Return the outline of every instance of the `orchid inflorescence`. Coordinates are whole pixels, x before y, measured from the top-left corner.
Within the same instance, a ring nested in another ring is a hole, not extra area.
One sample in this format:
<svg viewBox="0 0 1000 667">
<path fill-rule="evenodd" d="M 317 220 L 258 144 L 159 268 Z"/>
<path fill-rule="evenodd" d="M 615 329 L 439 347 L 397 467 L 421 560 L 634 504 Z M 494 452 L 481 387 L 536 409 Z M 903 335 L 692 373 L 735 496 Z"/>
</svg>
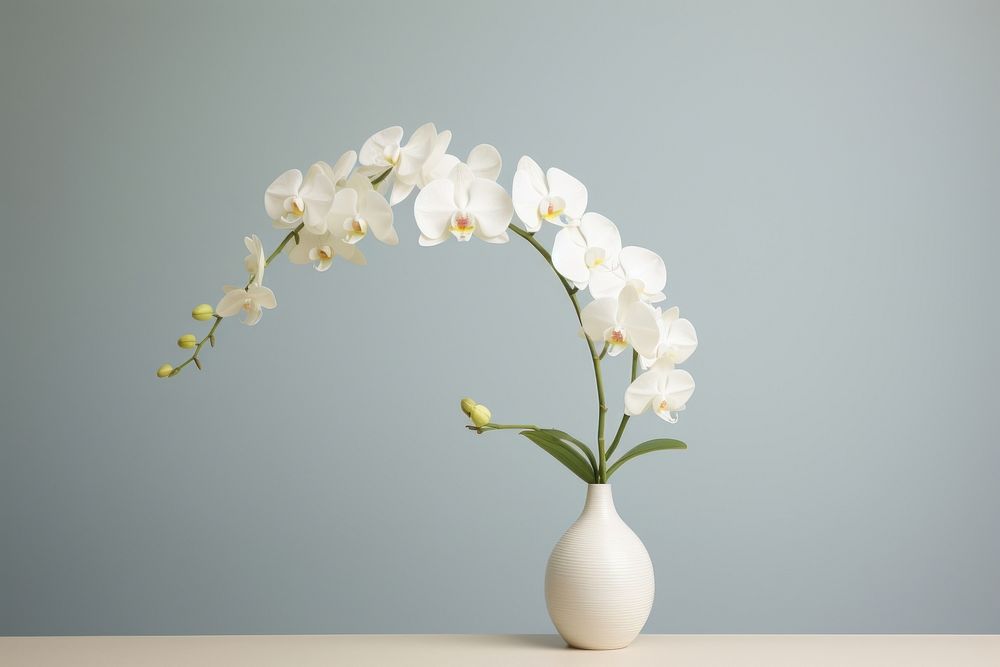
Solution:
<svg viewBox="0 0 1000 667">
<path fill-rule="evenodd" d="M 589 483 L 604 483 L 623 462 L 650 451 L 686 448 L 680 440 L 658 439 L 639 444 L 608 467 L 630 417 L 649 411 L 673 424 L 695 390 L 692 375 L 675 367 L 689 358 L 698 344 L 695 329 L 674 307 L 663 309 L 666 266 L 658 254 L 638 246 L 623 246 L 618 227 L 604 215 L 587 210 L 588 191 L 580 181 L 558 168 L 543 169 L 527 155 L 519 159 L 510 194 L 497 181 L 503 163 L 497 149 L 485 143 L 474 147 L 464 162 L 447 152 L 452 135 L 428 123 L 418 128 L 404 144 L 402 127 L 390 127 L 371 136 L 358 151 L 347 151 L 332 165 L 318 161 L 304 174 L 296 168 L 284 172 L 265 190 L 264 205 L 274 228 L 287 233 L 269 256 L 257 234 L 245 238 L 247 283 L 228 287 L 215 307 L 202 303 L 191 312 L 195 320 L 214 322 L 205 337 L 186 334 L 177 339 L 180 348 L 193 350 L 190 357 L 175 368 L 166 363 L 157 370 L 158 377 L 174 377 L 192 362 L 201 370 L 200 352 L 207 342 L 214 347 L 220 322 L 242 313 L 243 324 L 256 325 L 264 310 L 277 307 L 276 295 L 262 283 L 266 269 L 285 249 L 292 264 L 312 264 L 317 271 L 326 272 L 338 258 L 361 266 L 367 262 L 359 247 L 368 235 L 389 246 L 398 244 L 392 209 L 418 189 L 413 208 L 421 246 L 434 246 L 452 239 L 462 242 L 475 238 L 495 245 L 509 242 L 511 232 L 531 244 L 552 267 L 571 300 L 591 357 L 598 394 L 597 456 L 588 445 L 565 432 L 531 425 L 492 423 L 490 410 L 470 399 L 462 400 L 462 409 L 474 422 L 469 428 L 479 433 L 515 428 Z M 614 357 L 631 348 L 631 382 L 625 393 L 623 417 L 610 446 L 605 447 L 606 404 L 601 370 L 604 357 Z M 547 222 L 558 229 L 550 251 L 535 236 Z M 577 294 L 588 290 L 593 300 L 581 308 Z M 523 227 L 511 222 L 516 214 Z"/>
</svg>

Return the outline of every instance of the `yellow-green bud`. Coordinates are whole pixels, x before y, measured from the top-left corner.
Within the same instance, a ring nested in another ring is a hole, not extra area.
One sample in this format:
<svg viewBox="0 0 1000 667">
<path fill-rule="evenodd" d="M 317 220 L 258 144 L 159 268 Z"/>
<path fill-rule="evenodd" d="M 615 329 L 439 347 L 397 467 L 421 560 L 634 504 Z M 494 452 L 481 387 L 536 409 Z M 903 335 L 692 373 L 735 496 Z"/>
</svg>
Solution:
<svg viewBox="0 0 1000 667">
<path fill-rule="evenodd" d="M 185 334 L 179 338 L 177 342 L 178 346 L 184 349 L 191 349 L 197 346 L 197 339 L 194 334 Z"/>
<path fill-rule="evenodd" d="M 477 428 L 481 428 L 491 422 L 491 412 L 486 406 L 478 404 L 471 409 L 470 416 L 473 423 Z"/>
<path fill-rule="evenodd" d="M 158 378 L 165 378 L 170 376 L 174 369 L 170 364 L 162 364 L 158 369 L 156 373 Z"/>
<path fill-rule="evenodd" d="M 197 320 L 204 321 L 211 319 L 214 315 L 214 310 L 212 306 L 208 304 L 199 304 L 192 311 L 192 317 Z"/>
<path fill-rule="evenodd" d="M 470 416 L 474 407 L 478 404 L 472 399 L 467 397 L 461 400 L 461 409 L 465 415 Z"/>
</svg>

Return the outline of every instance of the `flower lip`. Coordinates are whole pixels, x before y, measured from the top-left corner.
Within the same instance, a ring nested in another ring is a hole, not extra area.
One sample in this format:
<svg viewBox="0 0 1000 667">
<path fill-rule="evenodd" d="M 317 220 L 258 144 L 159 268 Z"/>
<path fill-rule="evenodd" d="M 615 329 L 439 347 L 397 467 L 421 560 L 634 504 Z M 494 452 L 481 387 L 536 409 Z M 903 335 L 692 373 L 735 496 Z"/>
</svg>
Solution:
<svg viewBox="0 0 1000 667">
<path fill-rule="evenodd" d="M 476 221 L 475 216 L 463 210 L 458 210 L 453 214 L 449 230 L 456 239 L 460 241 L 468 241 L 476 230 Z"/>
<path fill-rule="evenodd" d="M 305 211 L 303 199 L 298 195 L 293 195 L 285 199 L 284 208 L 286 212 L 291 214 L 292 216 L 301 217 Z"/>
<path fill-rule="evenodd" d="M 566 202 L 561 196 L 551 195 L 541 199 L 538 206 L 538 213 L 540 218 L 547 221 L 552 221 L 557 219 L 564 213 L 566 206 Z"/>
</svg>

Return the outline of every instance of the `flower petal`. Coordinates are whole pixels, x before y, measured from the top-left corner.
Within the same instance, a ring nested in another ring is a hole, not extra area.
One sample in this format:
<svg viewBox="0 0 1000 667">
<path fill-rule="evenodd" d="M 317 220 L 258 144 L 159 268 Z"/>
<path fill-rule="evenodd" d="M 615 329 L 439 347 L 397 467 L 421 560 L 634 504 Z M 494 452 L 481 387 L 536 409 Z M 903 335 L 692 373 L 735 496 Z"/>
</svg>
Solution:
<svg viewBox="0 0 1000 667">
<path fill-rule="evenodd" d="M 616 265 L 622 248 L 620 234 L 616 225 L 606 217 L 598 213 L 588 212 L 582 216 L 579 228 L 586 242 L 586 246 L 604 249 L 604 262 L 612 266 Z"/>
<path fill-rule="evenodd" d="M 512 201 L 505 189 L 494 181 L 483 178 L 474 178 L 469 189 L 468 211 L 472 213 L 477 219 L 477 227 L 485 237 L 496 237 L 504 233 L 509 225 L 514 213 Z"/>
<path fill-rule="evenodd" d="M 608 330 L 615 327 L 618 308 L 617 299 L 600 299 L 593 301 L 584 308 L 581 313 L 581 322 L 585 334 L 593 341 L 604 341 Z"/>
<path fill-rule="evenodd" d="M 661 301 L 666 297 L 661 293 L 666 283 L 666 267 L 661 257 L 654 252 L 645 248 L 634 246 L 623 248 L 619 256 L 621 266 L 628 281 L 639 280 L 643 285 L 644 298 L 648 301 L 655 302 Z"/>
<path fill-rule="evenodd" d="M 625 393 L 624 401 L 626 414 L 633 416 L 641 414 L 648 409 L 653 399 L 660 395 L 659 387 L 661 378 L 657 371 L 647 371 L 639 376 L 630 384 Z"/>
<path fill-rule="evenodd" d="M 413 178 L 420 170 L 434 149 L 438 135 L 434 123 L 426 123 L 418 128 L 411 136 L 408 142 L 401 150 L 397 170 L 399 176 L 405 179 Z"/>
<path fill-rule="evenodd" d="M 269 288 L 261 286 L 250 286 L 246 292 L 254 302 L 258 304 L 263 308 L 272 309 L 276 307 L 276 299 L 273 291 Z"/>
<path fill-rule="evenodd" d="M 563 276 L 577 285 L 583 284 L 585 287 L 590 277 L 590 272 L 585 262 L 586 242 L 578 227 L 563 227 L 556 235 L 551 253 L 551 257 L 554 268 Z"/>
<path fill-rule="evenodd" d="M 502 160 L 498 150 L 494 146 L 487 144 L 479 144 L 470 151 L 467 162 L 470 168 L 477 177 L 483 178 L 495 181 L 499 175 L 502 167 Z"/>
<path fill-rule="evenodd" d="M 591 272 L 588 286 L 592 297 L 596 299 L 605 298 L 616 298 L 626 283 L 625 275 L 622 270 L 601 267 Z"/>
<path fill-rule="evenodd" d="M 687 402 L 693 394 L 695 389 L 695 385 L 694 380 L 690 373 L 681 369 L 673 369 L 667 376 L 665 390 L 670 410 L 677 411 L 684 409 Z"/>
<path fill-rule="evenodd" d="M 454 193 L 456 185 L 449 179 L 439 179 L 432 182 L 418 194 L 414 206 L 414 216 L 421 235 L 432 243 L 425 243 L 424 238 L 420 240 L 421 245 L 434 245 L 446 240 L 451 219 L 456 210 Z"/>
<path fill-rule="evenodd" d="M 358 158 L 361 165 L 382 165 L 386 164 L 383 152 L 384 147 L 391 144 L 400 144 L 403 134 L 403 128 L 398 126 L 392 126 L 376 133 L 366 140 L 361 148 Z"/>
<path fill-rule="evenodd" d="M 246 292 L 240 288 L 232 288 L 219 301 L 215 308 L 215 313 L 222 317 L 231 317 L 241 310 L 247 296 Z"/>
<path fill-rule="evenodd" d="M 528 231 L 537 231 L 541 226 L 541 220 L 538 214 L 538 208 L 541 201 L 548 191 L 544 175 L 540 167 L 529 156 L 523 156 L 519 161 L 514 177 L 511 193 L 515 212 Z"/>
<path fill-rule="evenodd" d="M 344 182 L 357 162 L 357 152 L 350 150 L 342 154 L 331 168 L 331 176 L 334 183 L 339 185 Z"/>
<path fill-rule="evenodd" d="M 564 215 L 573 220 L 581 218 L 586 211 L 588 196 L 586 187 L 576 178 L 557 168 L 550 168 L 547 172 L 547 178 L 549 193 L 563 198 L 565 202 Z"/>
<path fill-rule="evenodd" d="M 413 183 L 405 183 L 397 178 L 393 184 L 390 196 L 389 203 L 394 206 L 406 199 L 415 187 Z"/>
<path fill-rule="evenodd" d="M 316 233 L 326 232 L 326 218 L 336 190 L 336 181 L 331 167 L 326 162 L 318 162 L 311 166 L 306 175 L 300 190 L 300 195 L 305 205 L 305 210 L 303 221 L 308 229 Z"/>
<path fill-rule="evenodd" d="M 326 224 L 327 229 L 334 233 L 339 235 L 343 232 L 345 223 L 358 215 L 358 191 L 352 188 L 345 188 L 338 191 L 334 197 L 327 217 Z"/>
<path fill-rule="evenodd" d="M 660 338 L 660 331 L 657 313 L 648 303 L 639 301 L 626 306 L 625 310 L 622 314 L 621 321 L 627 331 L 628 339 L 634 349 L 642 356 L 649 357 L 655 355 Z M 626 294 L 627 290 L 623 290 L 622 295 Z"/>
<path fill-rule="evenodd" d="M 399 240 L 393 225 L 393 211 L 389 204 L 380 193 L 371 190 L 361 194 L 358 205 L 360 215 L 365 219 L 377 239 L 388 245 L 397 245 Z"/>
<path fill-rule="evenodd" d="M 303 179 L 301 171 L 297 169 L 291 169 L 278 176 L 266 189 L 264 202 L 266 211 L 270 219 L 279 220 L 284 214 L 284 203 L 287 198 L 298 193 Z"/>
</svg>

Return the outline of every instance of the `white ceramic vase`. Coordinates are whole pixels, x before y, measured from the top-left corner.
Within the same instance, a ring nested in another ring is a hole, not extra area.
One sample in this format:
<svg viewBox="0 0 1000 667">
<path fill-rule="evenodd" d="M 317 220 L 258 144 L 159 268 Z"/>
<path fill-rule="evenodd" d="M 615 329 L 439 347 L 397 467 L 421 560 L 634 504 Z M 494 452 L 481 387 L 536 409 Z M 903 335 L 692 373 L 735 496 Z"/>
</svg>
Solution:
<svg viewBox="0 0 1000 667">
<path fill-rule="evenodd" d="M 548 561 L 545 579 L 545 594 L 549 614 L 561 636 L 572 647 L 584 649 L 616 649 L 628 646 L 637 636 L 647 621 L 654 599 L 654 575 L 651 561 L 643 543 L 618 515 L 613 502 L 611 487 L 606 484 L 590 484 L 588 489 L 583 512 L 557 543 Z"/>
</svg>

